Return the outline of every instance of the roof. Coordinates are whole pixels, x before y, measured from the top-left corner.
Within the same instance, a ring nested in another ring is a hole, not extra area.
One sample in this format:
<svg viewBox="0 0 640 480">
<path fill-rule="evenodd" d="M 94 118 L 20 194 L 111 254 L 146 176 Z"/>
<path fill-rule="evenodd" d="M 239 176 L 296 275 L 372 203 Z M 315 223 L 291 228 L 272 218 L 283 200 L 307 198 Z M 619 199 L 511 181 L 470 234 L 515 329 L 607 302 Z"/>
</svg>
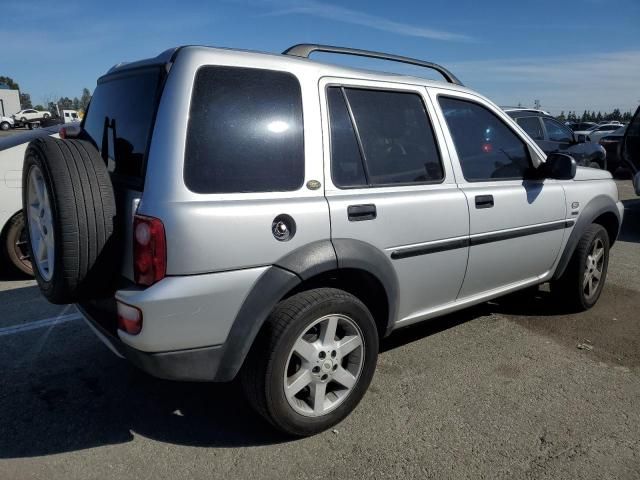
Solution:
<svg viewBox="0 0 640 480">
<path fill-rule="evenodd" d="M 170 64 L 178 57 L 203 55 L 210 56 L 213 64 L 217 58 L 227 60 L 231 57 L 241 58 L 244 62 L 253 61 L 258 65 L 270 64 L 277 65 L 281 68 L 290 65 L 298 68 L 302 67 L 315 71 L 319 77 L 328 76 L 351 77 L 363 79 L 404 83 L 445 88 L 471 93 L 475 92 L 463 86 L 438 80 L 431 80 L 427 78 L 381 71 L 347 67 L 318 61 L 293 55 L 278 54 L 236 49 L 205 46 L 183 46 L 166 50 L 156 57 L 129 63 L 120 63 L 111 68 L 106 75 L 136 68 L 156 65 L 160 66 Z"/>
</svg>

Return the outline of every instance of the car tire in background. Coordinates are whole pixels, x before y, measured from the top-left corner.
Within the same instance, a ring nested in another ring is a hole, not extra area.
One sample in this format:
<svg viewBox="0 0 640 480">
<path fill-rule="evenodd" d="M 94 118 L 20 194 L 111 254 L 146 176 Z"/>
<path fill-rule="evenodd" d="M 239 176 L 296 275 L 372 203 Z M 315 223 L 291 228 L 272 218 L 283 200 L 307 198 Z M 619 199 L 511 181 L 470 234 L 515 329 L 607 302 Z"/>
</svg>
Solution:
<svg viewBox="0 0 640 480">
<path fill-rule="evenodd" d="M 26 149 L 22 180 L 23 206 L 26 216 L 29 250 L 33 265 L 33 271 L 41 291 L 50 302 L 58 304 L 72 303 L 87 298 L 93 298 L 110 289 L 118 265 L 114 229 L 116 210 L 113 187 L 105 165 L 97 149 L 89 142 L 72 139 L 61 140 L 50 137 L 43 137 L 32 141 Z"/>
<path fill-rule="evenodd" d="M 588 167 L 596 169 L 601 169 L 600 164 L 594 161 L 591 161 L 588 165 Z"/>
<path fill-rule="evenodd" d="M 51 116 L 50 115 L 46 113 L 43 115 L 43 119 L 47 119 Z"/>
<path fill-rule="evenodd" d="M 2 253 L 4 264 L 17 273 L 28 275 L 33 275 L 33 272 L 28 251 L 27 236 L 23 212 L 20 212 L 10 219 L 4 229 L 1 239 Z"/>
<path fill-rule="evenodd" d="M 27 118 L 25 117 L 23 117 L 19 120 L 23 123 L 26 123 L 27 122 Z"/>
<path fill-rule="evenodd" d="M 587 310 L 594 306 L 600 297 L 606 278 L 608 266 L 610 243 L 608 233 L 602 225 L 596 224 L 591 224 L 580 239 L 568 265 L 561 277 L 551 283 L 551 289 L 554 296 L 559 303 L 568 307 L 573 311 L 582 311 Z"/>
<path fill-rule="evenodd" d="M 280 302 L 271 314 L 257 337 L 241 372 L 241 381 L 246 397 L 253 408 L 279 430 L 289 435 L 301 437 L 315 434 L 334 426 L 353 411 L 364 395 L 374 374 L 379 345 L 376 323 L 367 307 L 356 297 L 344 291 L 331 288 L 319 288 L 299 293 Z"/>
<path fill-rule="evenodd" d="M 5 121 L 0 123 L 0 130 L 5 131 L 9 130 L 10 128 L 10 123 Z"/>
</svg>

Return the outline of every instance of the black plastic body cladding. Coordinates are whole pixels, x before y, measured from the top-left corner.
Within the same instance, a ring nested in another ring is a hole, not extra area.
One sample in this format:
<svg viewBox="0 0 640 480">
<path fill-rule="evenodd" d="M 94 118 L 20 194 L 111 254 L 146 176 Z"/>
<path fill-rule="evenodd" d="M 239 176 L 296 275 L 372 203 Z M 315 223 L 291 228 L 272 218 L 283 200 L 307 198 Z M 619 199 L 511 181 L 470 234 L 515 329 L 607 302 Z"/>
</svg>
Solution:
<svg viewBox="0 0 640 480">
<path fill-rule="evenodd" d="M 621 224 L 620 215 L 616 205 L 610 197 L 602 195 L 594 198 L 584 207 L 577 219 L 576 223 L 563 251 L 559 262 L 553 277 L 555 279 L 559 278 L 564 272 L 580 239 L 589 225 L 600 216 L 606 213 L 611 213 L 616 216 L 618 223 L 618 231 L 615 238 L 610 238 L 611 247 L 617 238 Z"/>
</svg>

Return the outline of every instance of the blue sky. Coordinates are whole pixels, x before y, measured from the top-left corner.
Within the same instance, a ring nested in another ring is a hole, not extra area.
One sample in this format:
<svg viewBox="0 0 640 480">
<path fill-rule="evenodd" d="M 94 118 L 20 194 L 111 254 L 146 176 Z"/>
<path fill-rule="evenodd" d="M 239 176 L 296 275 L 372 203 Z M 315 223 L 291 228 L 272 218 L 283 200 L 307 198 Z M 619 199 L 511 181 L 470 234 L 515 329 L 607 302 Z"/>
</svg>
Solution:
<svg viewBox="0 0 640 480">
<path fill-rule="evenodd" d="M 297 43 L 324 43 L 390 52 L 435 61 L 449 67 L 464 83 L 503 105 L 531 105 L 536 98 L 549 111 L 634 109 L 640 101 L 640 0 L 548 0 L 526 1 L 421 0 L 408 1 L 266 0 L 178 1 L 120 0 L 82 1 L 0 0 L 0 38 L 11 39 L 0 48 L 0 75 L 12 76 L 31 97 L 35 104 L 50 98 L 80 96 L 83 86 L 93 90 L 97 78 L 115 63 L 154 56 L 166 48 L 186 44 L 201 44 L 277 52 Z M 322 56 L 324 61 L 338 61 L 331 56 Z"/>
</svg>

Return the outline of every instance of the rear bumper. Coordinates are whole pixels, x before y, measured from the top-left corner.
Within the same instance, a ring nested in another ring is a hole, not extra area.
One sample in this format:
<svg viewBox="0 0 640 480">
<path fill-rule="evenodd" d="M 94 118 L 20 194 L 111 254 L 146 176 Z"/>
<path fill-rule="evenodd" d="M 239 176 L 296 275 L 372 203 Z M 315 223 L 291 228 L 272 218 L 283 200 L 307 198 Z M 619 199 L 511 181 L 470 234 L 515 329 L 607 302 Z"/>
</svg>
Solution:
<svg viewBox="0 0 640 480">
<path fill-rule="evenodd" d="M 216 376 L 223 351 L 222 345 L 163 352 L 145 352 L 129 346 L 120 339 L 107 321 L 107 315 L 104 310 L 95 309 L 88 305 L 77 305 L 85 320 L 103 342 L 115 353 L 119 356 L 125 358 L 142 370 L 155 377 L 171 380 L 194 381 L 212 381 Z"/>
</svg>

